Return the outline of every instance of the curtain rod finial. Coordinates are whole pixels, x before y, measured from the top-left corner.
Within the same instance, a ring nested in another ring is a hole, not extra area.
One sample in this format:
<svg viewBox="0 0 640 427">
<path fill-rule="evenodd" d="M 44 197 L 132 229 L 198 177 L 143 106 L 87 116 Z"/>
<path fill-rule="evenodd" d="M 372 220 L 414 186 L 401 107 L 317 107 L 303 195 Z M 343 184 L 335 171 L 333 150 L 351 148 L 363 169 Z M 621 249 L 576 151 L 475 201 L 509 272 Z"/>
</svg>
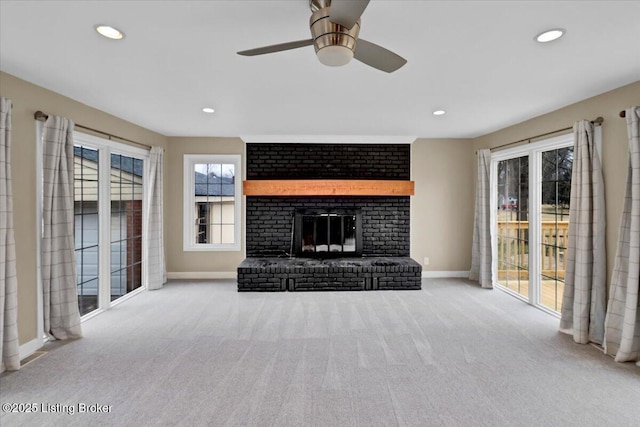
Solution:
<svg viewBox="0 0 640 427">
<path fill-rule="evenodd" d="M 597 125 L 601 125 L 604 121 L 604 118 L 601 116 L 598 117 L 592 122 Z"/>
<path fill-rule="evenodd" d="M 620 111 L 619 116 L 619 117 L 624 118 L 626 117 L 626 112 L 627 111 L 624 110 Z"/>
<path fill-rule="evenodd" d="M 36 120 L 43 121 L 47 121 L 45 120 L 49 117 L 46 114 L 39 110 L 35 112 L 34 117 Z"/>
</svg>

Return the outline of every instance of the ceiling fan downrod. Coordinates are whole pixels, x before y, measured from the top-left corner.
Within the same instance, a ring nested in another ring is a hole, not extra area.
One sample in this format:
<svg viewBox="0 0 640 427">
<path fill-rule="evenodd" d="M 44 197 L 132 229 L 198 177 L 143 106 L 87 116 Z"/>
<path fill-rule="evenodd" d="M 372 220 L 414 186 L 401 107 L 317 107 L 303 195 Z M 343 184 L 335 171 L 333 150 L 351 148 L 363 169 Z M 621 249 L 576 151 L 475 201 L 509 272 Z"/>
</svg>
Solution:
<svg viewBox="0 0 640 427">
<path fill-rule="evenodd" d="M 309 5 L 312 12 L 315 12 L 319 10 L 330 6 L 331 4 L 331 0 L 309 0 Z"/>
</svg>

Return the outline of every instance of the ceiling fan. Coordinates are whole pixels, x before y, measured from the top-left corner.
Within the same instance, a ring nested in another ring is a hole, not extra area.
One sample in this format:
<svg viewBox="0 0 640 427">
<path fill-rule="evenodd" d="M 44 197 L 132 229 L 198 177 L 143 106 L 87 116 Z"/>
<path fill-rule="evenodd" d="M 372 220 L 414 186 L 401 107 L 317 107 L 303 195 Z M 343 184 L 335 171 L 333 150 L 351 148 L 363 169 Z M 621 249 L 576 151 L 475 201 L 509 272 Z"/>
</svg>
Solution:
<svg viewBox="0 0 640 427">
<path fill-rule="evenodd" d="M 310 26 L 312 38 L 273 45 L 237 52 L 240 56 L 252 56 L 273 53 L 308 46 L 313 44 L 318 58 L 321 63 L 330 66 L 342 66 L 348 64 L 352 58 L 372 67 L 388 73 L 395 71 L 404 65 L 407 61 L 400 56 L 378 45 L 359 38 L 360 18 L 370 0 L 309 0 L 312 15 L 310 19 Z"/>
</svg>

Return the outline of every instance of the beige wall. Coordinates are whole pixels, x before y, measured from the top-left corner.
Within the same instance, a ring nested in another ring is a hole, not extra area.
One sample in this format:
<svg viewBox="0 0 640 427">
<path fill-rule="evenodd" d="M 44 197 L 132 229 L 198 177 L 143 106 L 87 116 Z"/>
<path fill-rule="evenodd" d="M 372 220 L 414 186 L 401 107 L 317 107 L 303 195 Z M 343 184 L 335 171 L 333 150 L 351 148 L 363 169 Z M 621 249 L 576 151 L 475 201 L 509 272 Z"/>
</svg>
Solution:
<svg viewBox="0 0 640 427">
<path fill-rule="evenodd" d="M 146 144 L 166 147 L 167 138 L 78 102 L 14 77 L 0 71 L 0 95 L 12 100 L 12 176 L 15 236 L 16 240 L 18 288 L 18 320 L 20 345 L 37 338 L 37 323 L 36 240 L 37 236 L 36 211 L 36 127 L 34 117 L 35 111 L 40 110 L 48 114 L 64 116 L 79 124 L 115 134 L 119 136 Z"/>
<path fill-rule="evenodd" d="M 572 126 L 574 122 L 583 119 L 593 120 L 601 115 L 605 120 L 602 126 L 603 143 L 602 152 L 605 189 L 607 228 L 606 234 L 608 283 L 612 272 L 618 235 L 618 230 L 623 203 L 628 163 L 628 139 L 625 120 L 618 116 L 620 111 L 634 105 L 640 105 L 640 81 L 634 83 L 566 107 L 481 137 L 474 140 L 474 150 L 492 147 L 560 129 Z M 475 183 L 475 173 L 472 178 Z"/>
<path fill-rule="evenodd" d="M 168 166 L 166 171 L 167 175 L 167 198 L 165 204 L 165 224 L 170 224 L 165 229 L 165 240 L 167 269 L 167 273 L 184 273 L 235 272 L 239 264 L 244 258 L 244 226 L 241 238 L 242 245 L 240 251 L 227 252 L 223 251 L 201 252 L 183 252 L 183 155 L 188 154 L 244 154 L 244 142 L 239 138 L 170 137 L 167 154 Z M 242 177 L 244 177 L 244 157 L 242 163 Z M 244 217 L 244 205 L 241 210 L 242 221 Z M 178 274 L 172 277 L 180 277 Z"/>
<path fill-rule="evenodd" d="M 473 165 L 475 158 L 472 141 L 468 139 L 418 139 L 412 144 L 411 161 L 411 177 L 415 182 L 415 194 L 411 200 L 411 256 L 422 265 L 425 257 L 429 257 L 429 265 L 423 265 L 423 271 L 468 271 L 471 263 L 472 226 L 474 204 Z"/>
</svg>

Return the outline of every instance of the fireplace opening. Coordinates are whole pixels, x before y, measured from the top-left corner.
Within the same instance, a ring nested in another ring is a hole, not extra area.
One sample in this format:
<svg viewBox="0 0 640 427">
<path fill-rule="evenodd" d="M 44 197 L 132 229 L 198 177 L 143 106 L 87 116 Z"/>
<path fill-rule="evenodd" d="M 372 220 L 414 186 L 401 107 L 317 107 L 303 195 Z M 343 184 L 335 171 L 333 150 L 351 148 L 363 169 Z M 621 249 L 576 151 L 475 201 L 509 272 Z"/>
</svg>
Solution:
<svg viewBox="0 0 640 427">
<path fill-rule="evenodd" d="M 297 209 L 295 213 L 294 236 L 294 251 L 297 256 L 318 257 L 333 257 L 362 256 L 362 224 L 361 213 L 359 209 L 352 209 L 319 210 Z"/>
</svg>

